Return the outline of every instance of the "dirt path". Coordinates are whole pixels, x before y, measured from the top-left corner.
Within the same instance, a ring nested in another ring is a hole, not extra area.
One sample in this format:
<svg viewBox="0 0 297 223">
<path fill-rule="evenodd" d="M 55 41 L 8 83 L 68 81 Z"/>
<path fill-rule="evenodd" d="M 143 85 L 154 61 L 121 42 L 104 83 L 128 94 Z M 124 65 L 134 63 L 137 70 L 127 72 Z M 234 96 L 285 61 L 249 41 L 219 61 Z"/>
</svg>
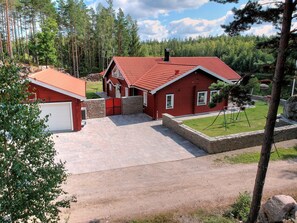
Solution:
<svg viewBox="0 0 297 223">
<path fill-rule="evenodd" d="M 219 204 L 228 203 L 237 196 L 240 192 L 247 191 L 251 192 L 253 188 L 257 165 L 258 164 L 238 165 L 221 164 L 213 160 L 219 159 L 228 154 L 227 153 L 215 155 L 193 158 L 185 160 L 154 164 L 85 174 L 69 176 L 68 183 L 64 188 L 71 194 L 75 194 L 78 200 L 66 214 L 70 214 L 69 223 L 79 223 L 88 222 L 94 219 L 108 219 L 112 220 L 122 218 L 132 218 L 171 210 L 187 208 L 205 207 L 214 204 Z M 269 167 L 264 194 L 275 192 L 297 191 L 297 160 L 283 161 L 271 162 Z M 297 144 L 297 140 L 292 140 L 279 145 L 291 146 Z M 259 147 L 248 149 L 253 150 L 259 149 Z M 230 153 L 238 153 L 239 151 Z"/>
</svg>

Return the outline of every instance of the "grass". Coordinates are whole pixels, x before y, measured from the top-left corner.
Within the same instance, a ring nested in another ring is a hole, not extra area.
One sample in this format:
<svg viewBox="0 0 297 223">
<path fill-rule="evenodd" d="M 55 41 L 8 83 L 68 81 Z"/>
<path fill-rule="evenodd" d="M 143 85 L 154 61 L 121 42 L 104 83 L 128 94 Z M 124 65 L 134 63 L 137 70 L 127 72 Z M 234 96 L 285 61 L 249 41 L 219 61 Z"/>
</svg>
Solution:
<svg viewBox="0 0 297 223">
<path fill-rule="evenodd" d="M 98 92 L 101 92 L 102 90 L 102 82 L 100 81 L 93 82 L 89 81 L 87 81 L 86 90 L 86 95 L 87 99 L 92 99 L 99 98 L 99 96 L 94 93 Z"/>
<path fill-rule="evenodd" d="M 182 214 L 166 213 L 168 214 L 161 214 L 154 216 L 146 218 L 140 219 L 136 219 L 128 222 L 131 223 L 186 223 L 190 222 L 205 223 L 233 223 L 237 222 L 233 219 L 227 218 L 228 217 L 223 217 L 222 214 L 217 214 L 208 212 L 201 209 L 199 209 L 192 213 Z"/>
<path fill-rule="evenodd" d="M 223 157 L 225 158 L 223 159 L 232 164 L 243 164 L 256 163 L 259 161 L 260 157 L 260 152 L 247 152 L 249 153 L 244 153 L 236 155 Z M 271 150 L 273 151 L 271 154 L 270 160 L 273 161 L 291 159 L 296 159 L 297 157 L 297 146 L 289 148 L 279 148 L 278 147 L 277 152 L 273 149 Z"/>
<path fill-rule="evenodd" d="M 259 130 L 263 130 L 265 125 L 268 109 L 268 105 L 264 102 L 256 102 L 255 107 L 246 109 L 246 113 L 252 127 L 249 127 L 245 114 L 241 112 L 238 117 L 239 117 L 237 121 L 231 122 L 231 114 L 226 114 L 227 126 L 225 130 L 224 123 L 224 115 L 220 115 L 216 121 L 212 126 L 208 127 L 214 120 L 215 118 L 214 116 L 205 118 L 201 118 L 188 120 L 183 121 L 184 124 L 211 137 L 234 134 L 243 132 L 247 132 Z M 278 113 L 282 113 L 282 107 L 279 107 Z M 236 118 L 237 112 L 234 115 Z"/>
<path fill-rule="evenodd" d="M 142 219 L 138 219 L 130 221 L 128 222 L 131 223 L 176 223 L 178 222 L 174 220 L 174 218 L 173 214 L 161 214 L 151 217 Z"/>
</svg>

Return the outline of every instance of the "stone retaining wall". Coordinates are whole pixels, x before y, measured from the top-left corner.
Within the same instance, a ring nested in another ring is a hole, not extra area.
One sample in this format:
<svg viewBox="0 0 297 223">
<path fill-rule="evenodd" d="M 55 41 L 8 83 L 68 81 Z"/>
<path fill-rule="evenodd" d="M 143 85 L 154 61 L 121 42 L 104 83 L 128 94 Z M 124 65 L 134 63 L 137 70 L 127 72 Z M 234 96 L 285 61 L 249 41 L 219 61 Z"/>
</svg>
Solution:
<svg viewBox="0 0 297 223">
<path fill-rule="evenodd" d="M 123 97 L 122 100 L 122 114 L 125 115 L 131 114 L 142 113 L 143 111 L 143 97 L 141 96 L 132 96 L 128 97 Z"/>
<path fill-rule="evenodd" d="M 186 125 L 182 124 L 182 121 L 177 120 L 172 116 L 168 114 L 163 114 L 162 121 L 163 125 L 171 129 L 200 148 L 207 152 L 211 154 L 240 149 L 250 147 L 257 146 L 262 144 L 264 134 L 264 130 L 236 134 L 224 136 L 214 137 L 210 137 L 202 133 L 192 129 Z M 297 124 L 295 125 L 289 125 L 281 127 L 275 128 L 275 142 L 283 141 L 297 138 Z"/>
<path fill-rule="evenodd" d="M 83 102 L 82 107 L 86 107 L 87 113 L 87 119 L 98 118 L 105 117 L 106 115 L 105 103 L 105 99 L 101 98 L 97 99 L 89 99 Z"/>
</svg>

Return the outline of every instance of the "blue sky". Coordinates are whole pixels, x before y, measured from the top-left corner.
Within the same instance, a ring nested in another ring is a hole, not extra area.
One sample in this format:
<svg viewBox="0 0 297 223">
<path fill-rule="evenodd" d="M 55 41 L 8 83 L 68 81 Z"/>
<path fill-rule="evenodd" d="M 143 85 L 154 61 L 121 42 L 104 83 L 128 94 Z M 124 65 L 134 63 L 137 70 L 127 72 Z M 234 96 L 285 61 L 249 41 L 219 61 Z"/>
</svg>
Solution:
<svg viewBox="0 0 297 223">
<path fill-rule="evenodd" d="M 184 38 L 202 36 L 216 36 L 224 33 L 220 25 L 229 23 L 233 19 L 232 7 L 242 7 L 248 0 L 240 0 L 238 4 L 220 4 L 212 2 L 208 0 L 114 0 L 114 9 L 122 8 L 125 14 L 130 14 L 133 18 L 137 20 L 139 28 L 139 34 L 142 40 L 155 39 L 159 40 L 171 38 Z M 276 32 L 270 24 L 262 24 L 254 27 L 250 30 L 245 33 L 247 34 L 262 35 L 272 35 Z M 96 8 L 99 3 L 106 5 L 106 0 L 84 0 L 86 4 L 90 7 Z M 264 3 L 272 0 L 259 0 Z"/>
</svg>

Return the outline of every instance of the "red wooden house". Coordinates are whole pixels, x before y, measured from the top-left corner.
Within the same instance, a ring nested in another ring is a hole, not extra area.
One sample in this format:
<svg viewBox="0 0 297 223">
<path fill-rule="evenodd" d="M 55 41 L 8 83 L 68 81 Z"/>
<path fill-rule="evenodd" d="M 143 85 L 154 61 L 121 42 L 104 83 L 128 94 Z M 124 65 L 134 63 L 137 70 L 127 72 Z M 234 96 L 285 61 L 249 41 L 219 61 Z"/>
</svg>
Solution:
<svg viewBox="0 0 297 223">
<path fill-rule="evenodd" d="M 86 99 L 86 82 L 82 80 L 76 78 L 53 69 L 48 69 L 35 73 L 29 75 L 29 81 L 30 83 L 29 90 L 32 94 L 32 98 L 40 101 L 41 117 L 48 115 L 50 115 L 48 121 L 49 130 L 54 131 L 77 131 L 81 130 L 82 115 L 81 114 L 81 105 L 82 101 Z"/>
<path fill-rule="evenodd" d="M 211 99 L 212 95 L 218 92 L 209 90 L 209 86 L 213 83 L 219 80 L 229 83 L 239 80 L 240 76 L 220 59 L 216 57 L 169 57 L 169 53 L 165 51 L 165 58 L 153 57 L 113 57 L 105 73 L 103 80 L 103 90 L 111 97 L 123 97 L 139 95 L 143 95 L 143 100 L 144 112 L 154 119 L 162 118 L 162 113 L 168 113 L 175 116 L 178 116 L 190 114 L 210 112 L 220 110 L 225 106 L 227 102 L 223 102 L 214 108 L 209 108 L 208 104 Z"/>
</svg>

